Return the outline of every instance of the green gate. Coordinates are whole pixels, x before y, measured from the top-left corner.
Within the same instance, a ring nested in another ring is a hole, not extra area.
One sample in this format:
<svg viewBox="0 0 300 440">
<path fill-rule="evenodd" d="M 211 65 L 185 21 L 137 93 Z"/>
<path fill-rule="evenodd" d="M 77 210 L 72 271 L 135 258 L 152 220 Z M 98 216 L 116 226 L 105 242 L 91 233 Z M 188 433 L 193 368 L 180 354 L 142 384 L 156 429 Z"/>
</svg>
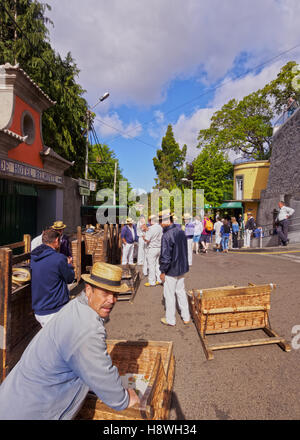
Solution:
<svg viewBox="0 0 300 440">
<path fill-rule="evenodd" d="M 10 180 L 0 179 L 0 245 L 8 244 L 16 242 L 23 241 L 23 234 L 30 234 L 33 238 L 36 234 L 37 202 L 37 192 L 35 186 Z"/>
</svg>

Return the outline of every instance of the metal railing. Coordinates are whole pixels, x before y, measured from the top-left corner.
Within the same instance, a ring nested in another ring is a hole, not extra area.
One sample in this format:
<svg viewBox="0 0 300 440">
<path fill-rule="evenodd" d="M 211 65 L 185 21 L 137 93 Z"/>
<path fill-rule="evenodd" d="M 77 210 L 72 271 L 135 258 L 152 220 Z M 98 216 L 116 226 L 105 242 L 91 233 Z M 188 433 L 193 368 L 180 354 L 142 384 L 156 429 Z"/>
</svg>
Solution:
<svg viewBox="0 0 300 440">
<path fill-rule="evenodd" d="M 286 108 L 286 109 L 275 122 L 273 125 L 273 136 L 276 132 L 280 127 L 282 125 L 286 122 L 299 107 L 299 105 L 298 101 L 293 101 L 293 102 L 290 107 Z"/>
</svg>

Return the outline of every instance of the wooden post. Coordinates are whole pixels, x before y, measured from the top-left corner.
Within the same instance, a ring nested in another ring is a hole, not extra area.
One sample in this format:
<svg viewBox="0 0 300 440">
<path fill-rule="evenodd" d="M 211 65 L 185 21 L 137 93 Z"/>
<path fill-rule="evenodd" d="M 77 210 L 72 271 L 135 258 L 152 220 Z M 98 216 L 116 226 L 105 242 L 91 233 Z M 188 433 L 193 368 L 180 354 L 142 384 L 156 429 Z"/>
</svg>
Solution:
<svg viewBox="0 0 300 440">
<path fill-rule="evenodd" d="M 31 236 L 28 234 L 24 234 L 23 238 L 24 244 L 24 253 L 31 252 Z"/>
<path fill-rule="evenodd" d="M 7 358 L 8 343 L 10 335 L 10 307 L 11 295 L 10 295 L 12 286 L 11 285 L 12 261 L 12 250 L 8 248 L 2 248 L 0 251 L 0 383 L 2 382 L 8 373 Z"/>
<path fill-rule="evenodd" d="M 77 260 L 76 265 L 77 279 L 77 283 L 79 283 L 81 276 L 81 267 L 82 265 L 81 260 L 82 240 L 82 235 L 81 226 L 78 226 L 77 229 Z"/>
<path fill-rule="evenodd" d="M 107 262 L 108 262 L 108 226 L 110 226 L 106 223 L 104 226 L 104 236 L 103 247 L 103 251 L 104 261 Z"/>
</svg>

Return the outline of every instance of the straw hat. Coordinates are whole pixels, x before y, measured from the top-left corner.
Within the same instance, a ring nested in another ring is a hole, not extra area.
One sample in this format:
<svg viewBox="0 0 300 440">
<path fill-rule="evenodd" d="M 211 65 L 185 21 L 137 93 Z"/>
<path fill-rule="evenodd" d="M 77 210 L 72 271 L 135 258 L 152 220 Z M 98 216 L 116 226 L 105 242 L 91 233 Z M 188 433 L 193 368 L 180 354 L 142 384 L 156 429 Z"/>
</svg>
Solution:
<svg viewBox="0 0 300 440">
<path fill-rule="evenodd" d="M 12 268 L 12 281 L 18 284 L 26 283 L 26 282 L 30 281 L 31 277 L 30 271 L 26 269 L 20 268 Z"/>
<path fill-rule="evenodd" d="M 192 218 L 192 215 L 189 213 L 184 213 L 183 217 L 186 221 L 187 220 Z"/>
<path fill-rule="evenodd" d="M 174 213 L 173 213 L 168 209 L 164 209 L 166 210 L 163 210 L 159 213 L 159 217 L 163 218 L 161 219 L 166 219 L 172 217 L 173 217 Z"/>
<path fill-rule="evenodd" d="M 129 288 L 126 283 L 121 284 L 122 274 L 122 268 L 117 266 L 106 263 L 100 262 L 96 262 L 92 267 L 90 274 L 83 274 L 82 279 L 89 284 L 98 287 L 114 292 L 118 293 L 123 293 L 128 292 Z"/>
<path fill-rule="evenodd" d="M 64 221 L 55 221 L 53 225 L 51 227 L 52 229 L 59 230 L 66 228 L 66 225 L 62 222 Z"/>
<path fill-rule="evenodd" d="M 129 217 L 126 219 L 126 224 L 132 224 L 133 223 L 133 219 Z"/>
</svg>

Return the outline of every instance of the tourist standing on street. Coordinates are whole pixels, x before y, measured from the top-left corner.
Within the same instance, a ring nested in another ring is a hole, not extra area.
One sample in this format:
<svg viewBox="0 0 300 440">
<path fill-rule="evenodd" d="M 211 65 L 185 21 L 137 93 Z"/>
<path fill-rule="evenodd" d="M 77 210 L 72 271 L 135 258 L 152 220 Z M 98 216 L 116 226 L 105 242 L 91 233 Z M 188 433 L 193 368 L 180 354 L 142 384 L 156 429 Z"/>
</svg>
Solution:
<svg viewBox="0 0 300 440">
<path fill-rule="evenodd" d="M 253 233 L 253 232 L 256 228 L 256 224 L 251 212 L 249 212 L 251 211 L 247 212 L 247 221 L 245 225 L 245 230 L 244 247 L 246 248 L 250 248 L 251 242 L 251 237 Z"/>
<path fill-rule="evenodd" d="M 198 254 L 199 252 L 199 245 L 201 234 L 203 230 L 203 226 L 199 216 L 196 216 L 194 222 L 194 230 L 193 243 L 193 247 L 195 247 L 195 253 Z"/>
<path fill-rule="evenodd" d="M 278 202 L 279 212 L 276 220 L 277 224 L 276 230 L 281 242 L 282 246 L 287 246 L 288 242 L 289 242 L 288 237 L 288 218 L 292 216 L 295 212 L 293 208 L 287 207 L 283 201 Z"/>
<path fill-rule="evenodd" d="M 203 230 L 201 234 L 201 239 L 200 237 L 201 244 L 203 249 L 202 250 L 203 253 L 207 253 L 208 248 L 210 241 L 211 232 L 213 229 L 213 225 L 211 221 L 208 217 L 209 216 L 205 214 L 204 216 L 203 223 Z"/>
<path fill-rule="evenodd" d="M 59 253 L 61 233 L 51 228 L 43 232 L 43 244 L 34 249 L 31 253 L 31 264 L 32 278 L 31 285 L 32 307 L 38 322 L 43 326 L 54 317 L 54 316 L 69 300 L 69 295 L 68 284 L 72 283 L 74 279 L 74 269 L 71 263 L 72 258 Z"/>
<path fill-rule="evenodd" d="M 84 291 L 60 310 L 50 322 L 41 330 L 37 334 L 27 347 L 21 358 L 0 386 L 0 420 L 67 420 L 74 419 L 80 410 L 89 391 L 92 390 L 101 401 L 115 410 L 120 411 L 139 403 L 139 399 L 134 390 L 124 388 L 117 368 L 113 366 L 111 358 L 107 351 L 105 321 L 109 316 L 117 300 L 118 294 L 128 292 L 128 286 L 121 283 L 122 269 L 114 265 L 98 262 L 93 265 L 91 274 L 81 275 L 85 283 Z"/>
<path fill-rule="evenodd" d="M 53 229 L 59 232 L 61 235 L 59 252 L 63 254 L 68 257 L 72 257 L 71 243 L 70 242 L 69 237 L 65 234 L 64 233 L 65 228 L 68 227 L 62 222 L 64 221 L 57 221 L 50 227 Z"/>
<path fill-rule="evenodd" d="M 134 243 L 138 241 L 136 226 L 133 222 L 132 218 L 127 218 L 126 223 L 123 227 L 121 232 L 122 248 L 122 265 L 126 265 L 128 264 L 132 265 L 134 264 L 133 259 Z"/>
<path fill-rule="evenodd" d="M 188 262 L 189 266 L 192 266 L 193 250 L 193 244 L 194 230 L 195 226 L 193 222 L 192 223 L 192 218 L 191 214 L 187 213 L 185 213 L 183 217 L 184 221 L 184 223 L 183 228 L 187 239 L 188 253 Z"/>
<path fill-rule="evenodd" d="M 215 241 L 216 247 L 216 251 L 219 252 L 221 247 L 221 240 L 222 238 L 220 232 L 221 228 L 223 224 L 223 222 L 221 221 L 219 216 L 216 217 L 216 222 L 214 223 Z"/>
<path fill-rule="evenodd" d="M 144 215 L 141 215 L 137 223 L 137 228 L 138 244 L 138 248 L 137 265 L 142 265 L 144 264 L 145 254 L 145 248 L 146 244 L 144 240 L 144 238 L 146 231 L 146 223 Z"/>
<path fill-rule="evenodd" d="M 220 229 L 221 239 L 221 243 L 222 249 L 224 253 L 228 253 L 228 244 L 230 236 L 230 226 L 229 222 L 227 218 L 226 217 L 223 221 L 223 224 Z"/>
<path fill-rule="evenodd" d="M 238 248 L 238 242 L 239 226 L 238 222 L 237 222 L 235 217 L 231 217 L 231 222 L 232 240 L 232 247 L 234 248 Z"/>
<path fill-rule="evenodd" d="M 161 242 L 163 231 L 161 226 L 158 222 L 158 217 L 155 215 L 151 215 L 150 218 L 151 225 L 145 234 L 144 239 L 146 243 L 147 249 L 148 280 L 144 285 L 147 287 L 154 287 L 161 284 L 160 275 L 161 273 L 159 269 L 159 261 L 161 246 Z"/>
<path fill-rule="evenodd" d="M 184 276 L 189 270 L 187 250 L 187 240 L 184 232 L 178 228 L 173 224 L 173 219 L 170 213 L 162 215 L 161 222 L 163 229 L 162 243 L 160 257 L 160 268 L 161 274 L 160 278 L 164 285 L 165 313 L 165 317 L 161 318 L 161 323 L 165 325 L 176 326 L 176 297 L 182 318 L 185 325 L 190 324 L 190 318 L 189 307 L 184 282 Z"/>
</svg>

